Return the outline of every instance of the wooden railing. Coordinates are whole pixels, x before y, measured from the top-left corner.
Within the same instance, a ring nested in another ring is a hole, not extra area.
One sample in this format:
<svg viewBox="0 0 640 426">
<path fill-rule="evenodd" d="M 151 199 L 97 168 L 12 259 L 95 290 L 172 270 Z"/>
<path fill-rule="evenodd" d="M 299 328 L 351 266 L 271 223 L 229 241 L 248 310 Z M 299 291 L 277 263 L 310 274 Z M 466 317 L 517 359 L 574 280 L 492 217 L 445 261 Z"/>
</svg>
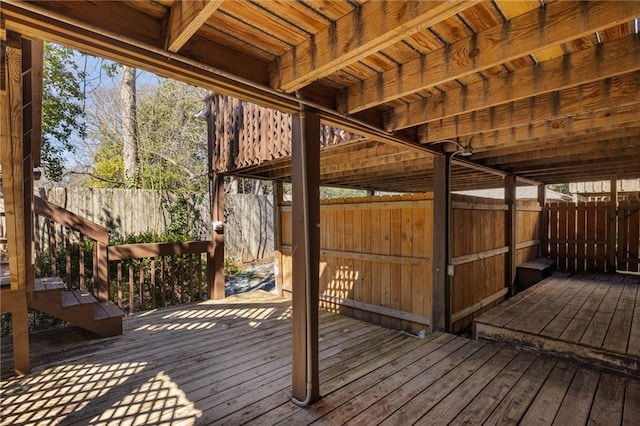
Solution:
<svg viewBox="0 0 640 426">
<path fill-rule="evenodd" d="M 34 197 L 36 272 L 38 276 L 60 276 L 69 290 L 87 290 L 92 292 L 102 301 L 110 300 L 131 313 L 138 311 L 201 300 L 207 296 L 207 268 L 210 260 L 207 254 L 213 250 L 211 241 L 132 244 L 109 246 L 109 230 L 38 197 Z"/>
<path fill-rule="evenodd" d="M 111 279 L 110 298 L 120 307 L 131 312 L 202 300 L 207 296 L 206 278 L 206 254 L 212 250 L 212 241 L 194 241 L 192 242 L 133 244 L 110 246 L 108 252 Z"/>
<path fill-rule="evenodd" d="M 109 239 L 109 230 L 45 200 L 38 197 L 34 197 L 35 228 L 34 239 L 36 258 L 36 273 L 41 276 L 60 276 L 66 284 L 69 290 L 75 289 L 90 290 L 102 301 L 106 301 L 108 297 L 107 257 L 107 250 Z"/>
</svg>

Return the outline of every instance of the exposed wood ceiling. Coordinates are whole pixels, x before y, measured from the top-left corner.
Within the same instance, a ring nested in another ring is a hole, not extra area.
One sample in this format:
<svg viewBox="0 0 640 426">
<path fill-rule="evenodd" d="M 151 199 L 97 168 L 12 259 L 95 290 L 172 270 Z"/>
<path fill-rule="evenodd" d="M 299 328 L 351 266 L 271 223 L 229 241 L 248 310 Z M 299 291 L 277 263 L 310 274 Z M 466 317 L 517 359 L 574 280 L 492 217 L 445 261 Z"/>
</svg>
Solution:
<svg viewBox="0 0 640 426">
<path fill-rule="evenodd" d="M 1 1 L 3 27 L 26 35 L 61 42 L 91 53 L 287 112 L 297 111 L 296 94 L 320 108 L 323 121 L 363 135 L 369 139 L 329 148 L 322 154 L 322 181 L 329 184 L 391 190 L 420 191 L 431 190 L 433 156 L 459 149 L 450 139 L 464 145 L 471 141 L 473 154 L 453 168 L 453 189 L 502 185 L 500 173 L 488 173 L 488 168 L 545 183 L 560 183 L 600 179 L 640 177 L 640 37 L 637 33 L 640 1 L 433 1 L 323 0 L 189 1 L 159 0 L 121 1 Z M 291 172 L 287 159 L 239 171 L 248 176 L 286 179 Z"/>
</svg>

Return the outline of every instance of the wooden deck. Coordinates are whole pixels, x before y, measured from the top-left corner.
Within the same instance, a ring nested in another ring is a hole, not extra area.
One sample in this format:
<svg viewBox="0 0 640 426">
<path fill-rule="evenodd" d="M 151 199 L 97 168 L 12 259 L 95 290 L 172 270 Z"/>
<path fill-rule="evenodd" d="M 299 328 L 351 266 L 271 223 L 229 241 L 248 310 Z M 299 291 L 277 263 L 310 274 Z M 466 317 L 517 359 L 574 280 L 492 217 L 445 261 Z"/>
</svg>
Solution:
<svg viewBox="0 0 640 426">
<path fill-rule="evenodd" d="M 606 373 L 488 342 L 476 341 L 448 334 L 435 334 L 423 340 L 335 314 L 321 313 L 320 346 L 321 392 L 325 398 L 305 410 L 290 403 L 290 303 L 267 293 L 255 293 L 216 302 L 206 302 L 139 314 L 126 319 L 124 335 L 95 341 L 77 334 L 65 339 L 66 333 L 40 334 L 33 337 L 33 373 L 25 377 L 2 380 L 1 424 L 28 424 L 256 424 L 346 424 L 500 424 L 521 422 L 527 424 L 636 424 L 640 418 L 640 381 Z M 2 344 L 3 359 L 10 346 Z"/>
<path fill-rule="evenodd" d="M 496 307 L 474 321 L 475 334 L 478 338 L 513 343 L 581 362 L 640 377 L 640 275 L 602 275 L 574 276 L 557 273 Z"/>
</svg>

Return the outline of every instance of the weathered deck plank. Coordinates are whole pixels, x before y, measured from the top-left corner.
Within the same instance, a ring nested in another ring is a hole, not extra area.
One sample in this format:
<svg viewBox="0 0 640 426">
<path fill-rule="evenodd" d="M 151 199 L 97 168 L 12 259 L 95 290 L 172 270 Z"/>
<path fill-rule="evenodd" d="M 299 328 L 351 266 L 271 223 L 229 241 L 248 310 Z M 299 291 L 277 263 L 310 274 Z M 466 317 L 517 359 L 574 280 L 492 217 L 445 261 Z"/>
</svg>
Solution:
<svg viewBox="0 0 640 426">
<path fill-rule="evenodd" d="M 36 356 L 33 374 L 1 381 L 0 424 L 45 424 L 56 422 L 71 425 L 110 423 L 191 425 L 196 424 L 325 424 L 425 424 L 530 423 L 585 424 L 589 420 L 635 424 L 640 412 L 640 382 L 504 347 L 446 334 L 436 334 L 422 340 L 339 315 L 320 313 L 320 370 L 322 401 L 303 409 L 291 403 L 290 353 L 290 303 L 269 294 L 255 294 L 138 314 L 125 320 L 125 335 L 94 341 L 75 334 L 76 341 L 47 341 L 44 356 Z"/>
<path fill-rule="evenodd" d="M 475 335 L 479 338 L 508 342 L 581 362 L 591 363 L 595 367 L 640 376 L 640 277 L 632 275 L 612 274 L 577 276 L 568 278 L 552 276 L 513 298 L 512 306 L 526 306 L 524 312 L 517 314 L 501 308 L 499 315 L 490 312 L 475 320 Z M 534 296 L 526 294 L 531 290 Z M 506 312 L 511 320 L 506 320 Z"/>
</svg>

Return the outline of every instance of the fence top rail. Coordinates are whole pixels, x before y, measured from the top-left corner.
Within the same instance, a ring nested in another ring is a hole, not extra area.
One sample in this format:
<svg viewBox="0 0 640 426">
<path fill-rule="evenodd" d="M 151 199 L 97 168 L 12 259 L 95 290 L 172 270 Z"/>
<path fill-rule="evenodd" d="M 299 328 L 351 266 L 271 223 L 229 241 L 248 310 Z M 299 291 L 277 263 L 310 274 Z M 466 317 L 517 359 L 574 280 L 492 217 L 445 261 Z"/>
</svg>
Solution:
<svg viewBox="0 0 640 426">
<path fill-rule="evenodd" d="M 148 243 L 129 244 L 113 246 L 108 246 L 108 256 L 110 261 L 134 259 L 152 257 L 179 255 L 206 253 L 213 250 L 213 243 L 210 241 L 192 241 L 188 242 Z"/>
<path fill-rule="evenodd" d="M 51 220 L 54 222 L 81 233 L 96 241 L 104 244 L 108 244 L 109 238 L 109 229 L 89 221 L 84 218 L 62 208 L 39 197 L 33 196 L 34 213 Z"/>
</svg>

